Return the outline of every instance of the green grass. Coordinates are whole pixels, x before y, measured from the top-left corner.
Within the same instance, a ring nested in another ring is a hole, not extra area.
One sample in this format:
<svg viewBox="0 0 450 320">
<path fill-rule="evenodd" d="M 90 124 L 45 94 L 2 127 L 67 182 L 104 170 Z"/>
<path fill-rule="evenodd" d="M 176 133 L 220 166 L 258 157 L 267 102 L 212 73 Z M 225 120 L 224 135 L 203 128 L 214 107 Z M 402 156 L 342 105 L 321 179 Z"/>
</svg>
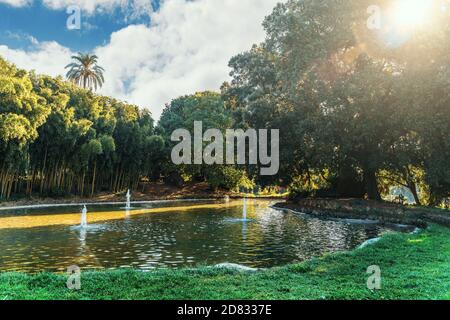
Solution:
<svg viewBox="0 0 450 320">
<path fill-rule="evenodd" d="M 146 273 L 130 270 L 84 272 L 81 279 L 82 287 L 80 291 L 71 291 L 65 287 L 67 276 L 49 273 L 30 275 L 15 273 L 0 273 L 0 299 L 150 299 L 154 300 L 167 299 L 366 299 L 450 299 L 450 230 L 433 224 L 429 229 L 416 235 L 402 234 L 387 234 L 375 245 L 351 252 L 329 255 L 303 263 L 254 273 L 247 273 L 209 268 L 173 270 L 160 270 Z M 368 275 L 365 270 L 372 265 L 380 266 L 382 274 L 382 290 L 371 292 L 366 286 Z"/>
</svg>

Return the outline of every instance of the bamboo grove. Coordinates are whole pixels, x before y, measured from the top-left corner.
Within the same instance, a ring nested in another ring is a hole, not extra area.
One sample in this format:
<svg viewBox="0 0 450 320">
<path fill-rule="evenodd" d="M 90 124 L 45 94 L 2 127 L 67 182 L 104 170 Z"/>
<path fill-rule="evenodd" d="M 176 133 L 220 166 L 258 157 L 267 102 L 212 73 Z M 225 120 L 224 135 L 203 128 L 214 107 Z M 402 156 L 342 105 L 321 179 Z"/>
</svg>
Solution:
<svg viewBox="0 0 450 320">
<path fill-rule="evenodd" d="M 88 196 L 102 190 L 114 192 L 130 187 L 136 188 L 140 178 L 150 174 L 164 144 L 162 138 L 154 134 L 154 122 L 149 112 L 141 111 L 138 107 L 105 97 L 95 95 L 90 91 L 81 89 L 62 79 L 28 73 L 1 59 L 0 61 L 0 198 L 9 198 L 15 194 L 59 196 L 70 194 Z"/>
</svg>

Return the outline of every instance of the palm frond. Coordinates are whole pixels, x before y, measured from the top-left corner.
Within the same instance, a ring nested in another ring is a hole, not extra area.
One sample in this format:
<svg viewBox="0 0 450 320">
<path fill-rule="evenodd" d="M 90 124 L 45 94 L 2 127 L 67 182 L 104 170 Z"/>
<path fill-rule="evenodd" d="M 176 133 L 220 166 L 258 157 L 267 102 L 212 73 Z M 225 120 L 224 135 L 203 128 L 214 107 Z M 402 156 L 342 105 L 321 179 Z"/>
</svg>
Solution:
<svg viewBox="0 0 450 320">
<path fill-rule="evenodd" d="M 72 60 L 76 61 L 67 65 L 64 69 L 69 69 L 66 75 L 66 78 L 76 84 L 86 89 L 92 89 L 96 90 L 104 84 L 105 80 L 103 74 L 105 69 L 98 65 L 97 66 L 98 57 L 97 55 L 93 55 L 78 53 L 78 55 L 72 56 Z"/>
</svg>

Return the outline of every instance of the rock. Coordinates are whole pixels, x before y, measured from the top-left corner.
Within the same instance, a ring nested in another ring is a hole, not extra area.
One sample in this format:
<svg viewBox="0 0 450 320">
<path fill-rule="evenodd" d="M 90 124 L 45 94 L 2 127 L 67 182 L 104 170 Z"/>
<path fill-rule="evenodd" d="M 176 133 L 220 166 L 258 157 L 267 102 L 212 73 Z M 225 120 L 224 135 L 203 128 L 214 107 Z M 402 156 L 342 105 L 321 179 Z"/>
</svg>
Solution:
<svg viewBox="0 0 450 320">
<path fill-rule="evenodd" d="M 336 220 L 349 224 L 358 224 L 365 225 L 380 224 L 380 221 L 378 220 L 359 219 L 358 219 L 336 219 Z"/>
<path fill-rule="evenodd" d="M 218 268 L 220 268 L 234 270 L 242 272 L 255 272 L 259 270 L 256 268 L 252 268 L 237 264 L 229 263 L 221 263 L 223 264 L 218 264 L 213 267 Z"/>
<path fill-rule="evenodd" d="M 376 238 L 368 240 L 359 246 L 358 249 L 361 249 L 374 244 L 381 240 L 381 238 Z"/>
</svg>

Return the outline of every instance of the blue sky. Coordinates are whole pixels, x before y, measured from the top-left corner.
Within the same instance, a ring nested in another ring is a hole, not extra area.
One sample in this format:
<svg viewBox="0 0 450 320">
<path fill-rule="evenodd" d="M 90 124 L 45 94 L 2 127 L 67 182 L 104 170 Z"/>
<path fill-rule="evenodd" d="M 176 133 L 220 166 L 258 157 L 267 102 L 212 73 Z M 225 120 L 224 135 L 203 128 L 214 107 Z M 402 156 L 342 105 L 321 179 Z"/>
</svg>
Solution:
<svg viewBox="0 0 450 320">
<path fill-rule="evenodd" d="M 125 27 L 131 23 L 136 24 L 144 23 L 149 25 L 150 21 L 148 16 L 144 15 L 130 18 L 127 13 L 119 8 L 115 8 L 111 11 L 95 14 L 89 14 L 81 10 L 81 18 L 82 26 L 81 30 L 69 30 L 64 27 L 69 16 L 64 8 L 56 10 L 51 10 L 40 1 L 35 1 L 29 5 L 22 7 L 16 7 L 6 4 L 0 3 L 0 31 L 0 43 L 7 45 L 11 48 L 17 49 L 30 47 L 30 36 L 41 41 L 55 41 L 64 46 L 76 51 L 91 51 L 96 47 L 107 43 L 111 34 Z M 159 9 L 159 0 L 155 0 L 151 3 L 154 10 Z"/>
<path fill-rule="evenodd" d="M 99 56 L 99 64 L 105 68 L 105 83 L 99 93 L 117 98 L 149 109 L 157 120 L 166 103 L 179 96 L 206 90 L 218 91 L 223 82 L 229 80 L 228 62 L 234 55 L 250 49 L 253 44 L 264 40 L 263 20 L 280 0 L 4 0 L 0 0 L 0 55 L 21 68 L 55 76 L 65 76 L 65 67 L 76 52 L 90 52 Z M 75 4 L 81 9 L 81 30 L 68 30 L 66 26 L 69 15 L 66 11 L 68 7 Z"/>
</svg>

